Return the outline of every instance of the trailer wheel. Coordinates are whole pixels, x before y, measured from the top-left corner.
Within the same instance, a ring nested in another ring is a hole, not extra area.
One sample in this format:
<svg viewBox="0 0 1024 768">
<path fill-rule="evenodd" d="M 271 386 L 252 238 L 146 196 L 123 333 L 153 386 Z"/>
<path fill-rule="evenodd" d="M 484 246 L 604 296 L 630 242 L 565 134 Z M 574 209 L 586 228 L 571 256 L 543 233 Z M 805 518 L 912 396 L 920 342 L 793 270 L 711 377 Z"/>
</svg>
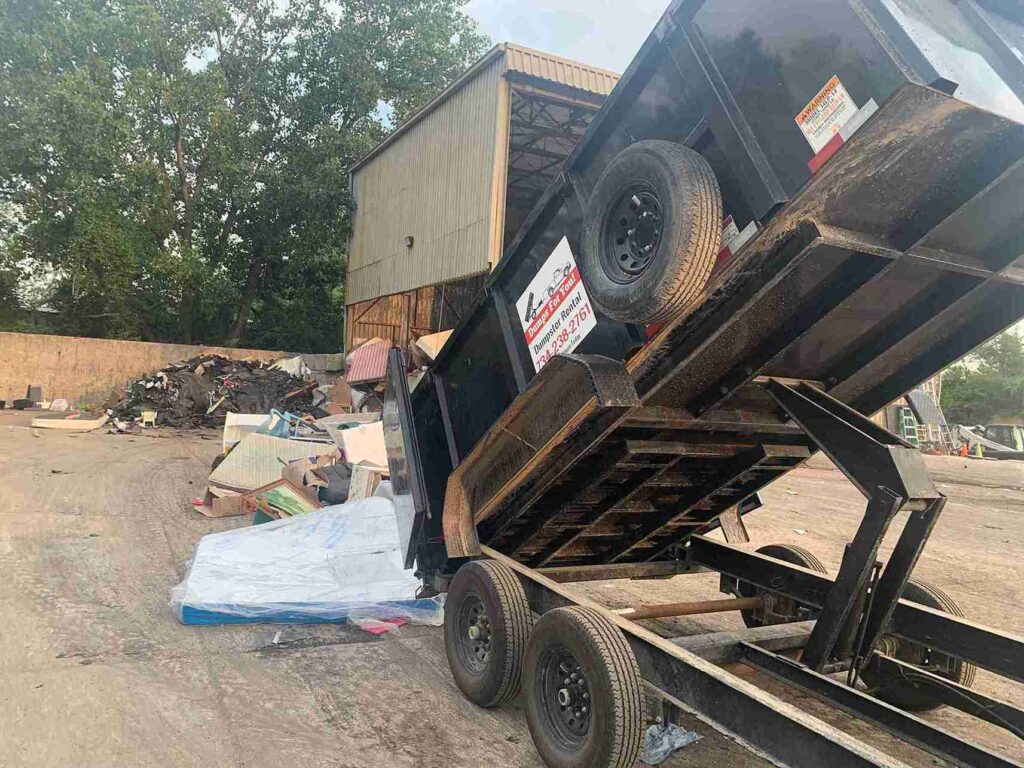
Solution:
<svg viewBox="0 0 1024 768">
<path fill-rule="evenodd" d="M 878 651 L 906 663 L 927 668 L 933 673 L 967 687 L 973 686 L 977 668 L 972 664 L 894 636 L 888 635 L 882 637 Z M 877 698 L 907 711 L 918 712 L 935 709 L 943 704 L 930 693 L 930 685 L 924 682 L 910 680 L 880 672 L 876 666 L 870 664 L 861 672 L 861 678 Z M 952 599 L 943 590 L 923 580 L 910 580 L 901 596 L 910 601 L 963 618 L 964 614 Z"/>
<path fill-rule="evenodd" d="M 635 764 L 641 746 L 643 723 L 642 681 L 635 657 L 620 630 L 596 610 L 582 607 L 569 607 L 550 611 L 538 620 L 527 647 L 524 671 L 527 722 L 535 745 L 545 764 L 551 768 L 626 768 Z"/>
<path fill-rule="evenodd" d="M 630 323 L 665 322 L 683 311 L 704 289 L 720 250 L 722 213 L 721 195 L 713 171 L 701 154 L 673 142 L 650 140 L 634 143 L 616 156 L 598 179 L 586 209 L 581 242 L 580 272 L 592 301 L 608 317 Z"/>
<path fill-rule="evenodd" d="M 741 611 L 742 619 L 748 628 L 807 620 L 815 617 L 816 613 L 813 609 L 800 605 L 793 599 L 743 581 L 737 586 L 741 597 L 766 596 L 765 605 L 760 608 Z M 826 573 L 826 568 L 818 558 L 807 550 L 799 546 L 784 544 L 765 545 L 755 552 L 821 573 Z"/>
<path fill-rule="evenodd" d="M 458 570 L 450 585 L 445 607 L 444 634 L 446 654 L 456 684 L 469 700 L 482 707 L 494 707 L 513 699 L 520 689 L 523 656 L 533 623 L 533 619 L 523 587 L 515 573 L 504 565 L 488 560 L 468 562 Z"/>
</svg>

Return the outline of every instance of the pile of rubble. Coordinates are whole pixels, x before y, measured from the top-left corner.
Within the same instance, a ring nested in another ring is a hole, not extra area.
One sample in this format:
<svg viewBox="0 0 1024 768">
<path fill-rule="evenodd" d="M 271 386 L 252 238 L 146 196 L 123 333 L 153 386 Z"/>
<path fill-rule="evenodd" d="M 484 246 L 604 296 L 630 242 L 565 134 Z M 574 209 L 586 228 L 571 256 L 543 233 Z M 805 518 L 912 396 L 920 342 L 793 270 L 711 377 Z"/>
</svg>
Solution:
<svg viewBox="0 0 1024 768">
<path fill-rule="evenodd" d="M 127 395 L 108 410 L 109 414 L 117 421 L 131 422 L 142 419 L 145 411 L 156 412 L 155 424 L 182 428 L 217 427 L 224 425 L 227 412 L 247 414 L 267 414 L 273 409 L 286 410 L 294 414 L 307 414 L 314 411 L 313 392 L 317 385 L 263 363 L 230 359 L 216 355 L 202 355 L 182 363 L 173 364 L 130 384 Z"/>
</svg>

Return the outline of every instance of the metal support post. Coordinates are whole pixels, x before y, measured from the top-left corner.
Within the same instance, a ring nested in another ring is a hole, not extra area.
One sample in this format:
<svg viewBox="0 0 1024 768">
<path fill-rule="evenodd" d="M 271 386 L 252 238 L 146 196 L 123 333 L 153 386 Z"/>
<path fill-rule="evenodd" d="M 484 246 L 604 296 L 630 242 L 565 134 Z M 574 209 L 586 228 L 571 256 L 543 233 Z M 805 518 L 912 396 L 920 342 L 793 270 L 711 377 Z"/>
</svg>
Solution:
<svg viewBox="0 0 1024 768">
<path fill-rule="evenodd" d="M 837 642 L 869 580 L 881 542 L 891 522 L 904 503 L 904 499 L 885 488 L 879 488 L 868 504 L 864 519 L 857 531 L 853 543 L 847 546 L 835 584 L 831 590 L 802 656 L 803 663 L 817 671 L 822 671 L 831 658 Z"/>
<path fill-rule="evenodd" d="M 860 658 L 867 660 L 877 645 L 889 622 L 896 604 L 903 591 L 946 502 L 946 498 L 941 496 L 927 504 L 924 509 L 915 511 L 911 514 L 879 580 L 866 622 L 863 642 L 857 653 Z"/>
<path fill-rule="evenodd" d="M 773 379 L 765 385 L 769 394 L 868 499 L 866 513 L 852 543 L 846 550 L 838 576 L 826 599 L 820 616 L 803 654 L 803 663 L 820 672 L 832 661 L 841 637 L 850 637 L 851 623 L 862 619 L 855 608 L 864 596 L 881 541 L 895 515 L 906 505 L 914 511 L 871 599 L 870 613 L 862 647 L 856 650 L 859 657 L 867 658 L 877 642 L 928 539 L 944 501 L 932 483 L 917 449 L 832 397 L 805 383 L 792 387 Z"/>
</svg>

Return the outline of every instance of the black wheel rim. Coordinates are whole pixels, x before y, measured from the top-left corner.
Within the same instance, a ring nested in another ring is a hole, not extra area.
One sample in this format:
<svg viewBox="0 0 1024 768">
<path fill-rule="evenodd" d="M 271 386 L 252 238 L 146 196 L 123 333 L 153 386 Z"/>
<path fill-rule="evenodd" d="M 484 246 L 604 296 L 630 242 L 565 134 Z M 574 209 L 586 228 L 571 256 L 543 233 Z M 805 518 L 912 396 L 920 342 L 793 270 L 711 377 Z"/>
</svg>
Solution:
<svg viewBox="0 0 1024 768">
<path fill-rule="evenodd" d="M 602 254 L 602 262 L 609 279 L 622 284 L 634 282 L 649 269 L 658 253 L 663 234 L 664 216 L 661 202 L 656 192 L 649 184 L 641 182 L 628 186 L 609 209 L 605 219 Z"/>
<path fill-rule="evenodd" d="M 556 646 L 547 650 L 543 655 L 538 666 L 538 677 L 536 689 L 540 698 L 539 707 L 542 716 L 547 722 L 550 731 L 565 749 L 572 751 L 582 747 L 590 731 L 592 715 L 592 704 L 589 683 L 580 664 L 569 650 L 562 646 Z"/>
<path fill-rule="evenodd" d="M 460 660 L 463 666 L 471 672 L 478 675 L 484 672 L 490 658 L 492 634 L 491 622 L 480 598 L 475 594 L 468 594 L 459 606 L 456 630 L 457 634 L 456 643 Z"/>
</svg>

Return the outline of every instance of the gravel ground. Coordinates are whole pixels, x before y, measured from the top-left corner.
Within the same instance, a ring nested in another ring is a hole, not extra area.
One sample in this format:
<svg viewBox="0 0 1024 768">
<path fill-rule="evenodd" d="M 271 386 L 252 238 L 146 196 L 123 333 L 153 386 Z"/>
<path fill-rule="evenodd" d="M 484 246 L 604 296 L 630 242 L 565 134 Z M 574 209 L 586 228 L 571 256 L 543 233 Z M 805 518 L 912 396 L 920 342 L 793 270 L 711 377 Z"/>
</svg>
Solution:
<svg viewBox="0 0 1024 768">
<path fill-rule="evenodd" d="M 451 681 L 438 628 L 406 627 L 396 635 L 377 639 L 351 627 L 184 627 L 176 621 L 167 601 L 201 535 L 248 523 L 244 518 L 209 520 L 191 512 L 188 501 L 201 493 L 210 462 L 219 449 L 219 435 L 180 435 L 162 430 L 135 437 L 95 433 L 76 435 L 31 430 L 23 416 L 0 414 L 0 617 L 4 640 L 0 671 L 0 766 L 265 767 L 289 764 L 343 768 L 377 765 L 423 768 L 538 765 L 520 705 L 484 712 L 464 701 Z M 930 469 L 950 501 L 916 573 L 942 586 L 974 620 L 1020 634 L 1024 584 L 1015 578 L 1024 549 L 1024 463 L 928 458 Z M 747 517 L 754 547 L 775 541 L 808 547 L 834 570 L 863 510 L 863 500 L 841 474 L 818 460 L 782 479 L 763 494 L 766 507 Z M 718 596 L 716 577 L 705 574 L 652 582 L 598 582 L 578 588 L 613 607 Z M 704 738 L 671 759 L 666 766 L 764 766 L 768 764 L 696 720 L 684 720 Z M 911 766 L 943 764 L 867 726 L 806 700 L 753 673 L 743 676 L 874 744 L 890 749 Z M 1020 743 L 998 729 L 943 709 L 926 718 L 1019 759 Z M 674 636 L 739 626 L 738 617 L 722 614 L 696 619 L 646 622 L 655 631 Z M 1024 690 L 981 672 L 977 688 L 1024 707 Z M 887 540 L 886 554 L 902 523 L 900 519 Z"/>
</svg>

